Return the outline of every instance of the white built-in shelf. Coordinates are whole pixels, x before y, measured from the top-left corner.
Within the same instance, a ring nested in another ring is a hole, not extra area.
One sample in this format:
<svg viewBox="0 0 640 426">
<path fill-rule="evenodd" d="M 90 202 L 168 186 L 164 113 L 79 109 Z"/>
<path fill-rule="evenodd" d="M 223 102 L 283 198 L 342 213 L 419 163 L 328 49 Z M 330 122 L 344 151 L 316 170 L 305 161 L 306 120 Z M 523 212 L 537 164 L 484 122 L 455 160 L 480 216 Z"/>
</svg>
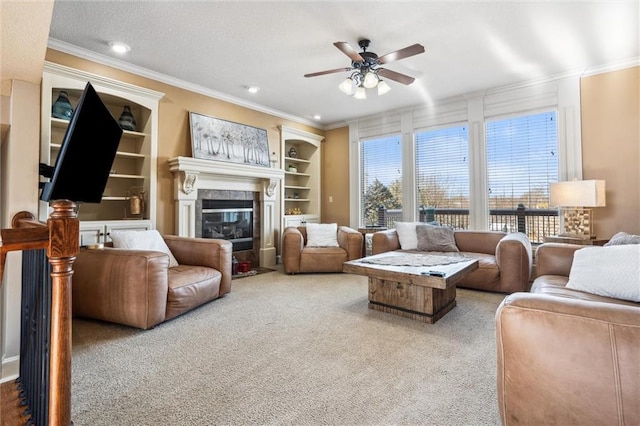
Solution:
<svg viewBox="0 0 640 426">
<path fill-rule="evenodd" d="M 109 174 L 109 177 L 112 178 L 132 179 L 145 179 L 145 176 L 140 175 L 120 174 Z"/>
<path fill-rule="evenodd" d="M 293 162 L 309 164 L 310 162 L 309 160 L 298 158 L 286 157 L 285 155 L 284 160 L 285 161 L 289 161 Z"/>
<path fill-rule="evenodd" d="M 123 151 L 116 151 L 116 156 L 125 158 L 126 157 L 132 158 L 143 159 L 147 157 L 146 155 L 142 154 Z M 53 151 L 54 150 L 58 150 L 61 148 L 61 144 L 55 143 L 51 143 L 50 145 Z"/>
<path fill-rule="evenodd" d="M 124 201 L 128 198 L 125 197 L 103 196 L 101 200 L 104 201 Z"/>
<path fill-rule="evenodd" d="M 285 201 L 288 202 L 308 202 L 311 200 L 309 199 L 302 199 L 286 198 Z"/>
<path fill-rule="evenodd" d="M 309 190 L 312 188 L 308 187 L 302 186 L 297 186 L 285 185 L 285 189 L 305 190 Z"/>
<path fill-rule="evenodd" d="M 285 171 L 285 174 L 287 175 L 298 176 L 309 177 L 312 175 L 307 173 L 293 172 Z"/>
<path fill-rule="evenodd" d="M 52 117 L 50 117 L 52 128 L 66 129 L 71 121 Z M 123 130 L 123 137 L 136 138 L 143 138 L 147 136 L 147 134 L 140 132 L 135 131 Z"/>
</svg>

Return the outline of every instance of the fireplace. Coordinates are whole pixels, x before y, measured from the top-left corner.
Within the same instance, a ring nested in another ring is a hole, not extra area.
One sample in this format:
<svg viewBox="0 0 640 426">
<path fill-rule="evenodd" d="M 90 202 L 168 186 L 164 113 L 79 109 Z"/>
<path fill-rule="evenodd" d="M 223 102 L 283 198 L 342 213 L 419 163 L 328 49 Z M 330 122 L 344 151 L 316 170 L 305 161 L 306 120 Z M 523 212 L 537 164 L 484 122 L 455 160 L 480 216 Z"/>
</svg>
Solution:
<svg viewBox="0 0 640 426">
<path fill-rule="evenodd" d="M 207 199 L 202 201 L 202 237 L 207 238 L 216 238 L 229 240 L 233 245 L 233 251 L 249 250 L 253 249 L 253 201 L 227 200 L 211 200 Z"/>
<path fill-rule="evenodd" d="M 170 171 L 174 174 L 174 194 L 176 218 L 176 231 L 179 236 L 202 237 L 204 225 L 202 210 L 204 200 L 240 200 L 251 201 L 253 208 L 252 216 L 253 250 L 241 250 L 242 254 L 250 256 L 253 252 L 257 263 L 261 266 L 268 267 L 276 264 L 276 239 L 279 232 L 280 216 L 277 204 L 277 186 L 284 176 L 284 172 L 280 169 L 220 162 L 183 157 L 177 157 L 169 160 Z M 234 222 L 223 217 L 221 222 Z"/>
</svg>

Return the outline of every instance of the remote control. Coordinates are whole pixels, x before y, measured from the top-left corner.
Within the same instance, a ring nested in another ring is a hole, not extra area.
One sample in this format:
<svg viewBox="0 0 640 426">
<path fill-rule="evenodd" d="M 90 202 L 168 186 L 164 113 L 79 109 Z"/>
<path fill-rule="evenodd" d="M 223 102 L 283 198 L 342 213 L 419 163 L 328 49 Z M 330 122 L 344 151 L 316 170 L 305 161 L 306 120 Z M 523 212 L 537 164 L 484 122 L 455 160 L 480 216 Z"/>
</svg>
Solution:
<svg viewBox="0 0 640 426">
<path fill-rule="evenodd" d="M 440 277 L 444 277 L 446 275 L 444 272 L 436 271 L 424 271 L 420 273 L 423 275 Z"/>
</svg>

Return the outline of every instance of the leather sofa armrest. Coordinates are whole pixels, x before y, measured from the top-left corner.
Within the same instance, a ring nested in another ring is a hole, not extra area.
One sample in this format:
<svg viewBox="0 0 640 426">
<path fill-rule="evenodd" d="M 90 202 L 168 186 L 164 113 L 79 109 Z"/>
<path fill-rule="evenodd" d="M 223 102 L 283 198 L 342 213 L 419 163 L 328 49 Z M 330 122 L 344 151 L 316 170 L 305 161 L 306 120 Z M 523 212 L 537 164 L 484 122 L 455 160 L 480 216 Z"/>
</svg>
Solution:
<svg viewBox="0 0 640 426">
<path fill-rule="evenodd" d="M 151 328 L 165 319 L 168 288 L 168 277 L 169 259 L 166 254 L 158 251 L 151 251 L 106 248 L 94 250 L 80 250 L 73 265 L 74 272 L 72 278 L 72 309 L 74 315 L 108 321 L 145 329 Z"/>
<path fill-rule="evenodd" d="M 394 229 L 390 229 L 388 230 L 375 232 L 372 237 L 372 254 L 377 254 L 399 249 L 401 248 L 396 230 Z"/>
<path fill-rule="evenodd" d="M 550 275 L 569 276 L 573 260 L 573 256 L 576 250 L 583 248 L 585 246 L 572 244 L 558 243 L 544 243 L 537 247 L 536 254 L 536 276 Z"/>
<path fill-rule="evenodd" d="M 304 238 L 301 232 L 294 226 L 284 228 L 282 247 L 282 259 L 285 273 L 289 273 L 291 274 L 300 272 L 300 261 L 301 255 L 304 245 Z"/>
<path fill-rule="evenodd" d="M 497 382 L 499 409 L 503 424 L 634 424 L 640 420 L 640 386 L 630 377 L 638 377 L 640 370 L 640 307 L 630 306 L 529 293 L 514 293 L 506 298 L 496 310 Z"/>
<path fill-rule="evenodd" d="M 521 291 L 529 291 L 532 266 L 532 249 L 531 244 L 527 236 L 522 233 L 511 233 L 504 236 L 498 243 L 496 247 L 496 262 L 500 270 L 500 292 L 511 293 Z"/>
<path fill-rule="evenodd" d="M 339 226 L 338 229 L 337 238 L 339 246 L 347 252 L 348 257 L 348 261 L 361 258 L 362 256 L 363 238 L 364 238 L 362 234 L 356 230 L 346 226 Z"/>
<path fill-rule="evenodd" d="M 232 271 L 232 256 L 233 244 L 229 241 L 222 239 L 194 238 L 174 236 L 172 235 L 162 235 L 165 241 L 179 264 L 209 267 L 218 270 L 222 275 L 219 294 L 221 295 L 229 293 L 231 289 Z"/>
</svg>

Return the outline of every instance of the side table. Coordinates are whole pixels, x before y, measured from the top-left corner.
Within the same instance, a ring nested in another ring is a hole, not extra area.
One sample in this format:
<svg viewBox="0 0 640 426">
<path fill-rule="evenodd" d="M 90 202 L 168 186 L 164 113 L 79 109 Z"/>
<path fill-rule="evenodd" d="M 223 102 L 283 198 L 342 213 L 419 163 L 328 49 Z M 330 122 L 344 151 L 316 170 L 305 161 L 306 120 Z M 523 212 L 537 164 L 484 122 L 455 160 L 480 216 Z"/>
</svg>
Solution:
<svg viewBox="0 0 640 426">
<path fill-rule="evenodd" d="M 597 239 L 599 238 L 585 239 L 576 238 L 557 236 L 548 236 L 544 238 L 544 242 L 562 243 L 582 245 L 597 246 L 603 246 L 609 239 Z"/>
</svg>

